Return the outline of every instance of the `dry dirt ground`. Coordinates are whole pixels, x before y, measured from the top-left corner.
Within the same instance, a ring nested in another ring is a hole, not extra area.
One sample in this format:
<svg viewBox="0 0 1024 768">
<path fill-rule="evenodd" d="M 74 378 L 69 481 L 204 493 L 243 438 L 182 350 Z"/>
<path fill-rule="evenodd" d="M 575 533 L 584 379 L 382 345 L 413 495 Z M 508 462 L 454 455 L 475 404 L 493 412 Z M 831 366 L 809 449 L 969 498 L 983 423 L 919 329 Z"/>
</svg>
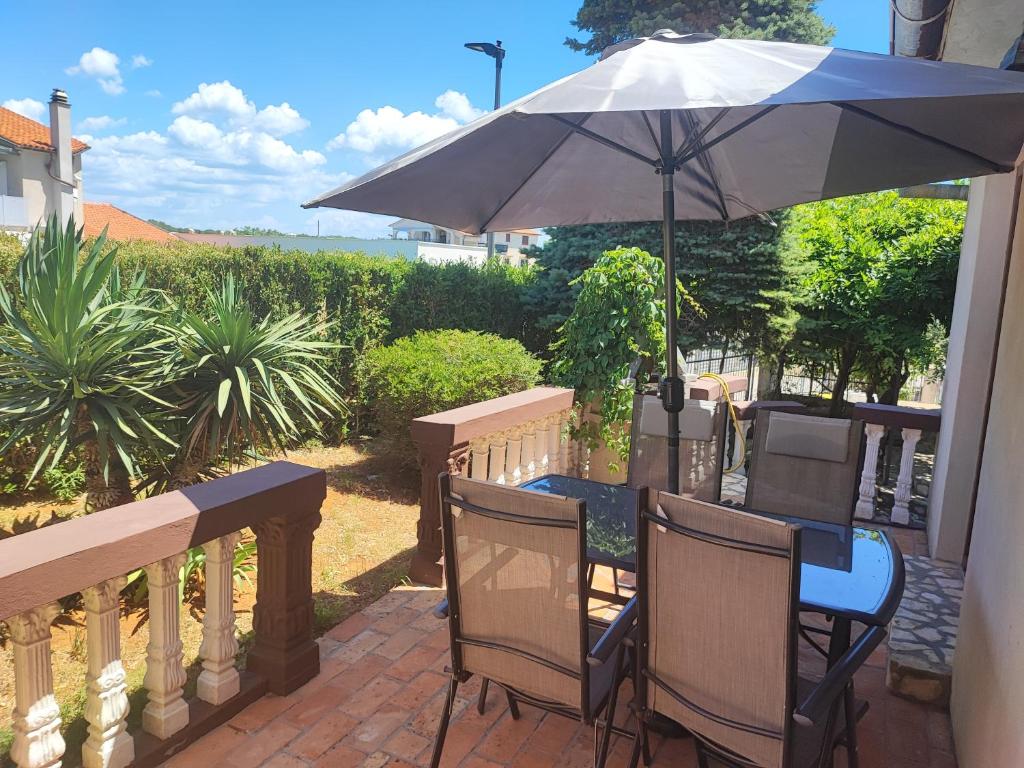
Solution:
<svg viewBox="0 0 1024 768">
<path fill-rule="evenodd" d="M 352 444 L 334 448 L 295 451 L 287 459 L 327 470 L 328 492 L 322 511 L 323 521 L 314 540 L 312 580 L 315 600 L 316 630 L 319 635 L 372 602 L 405 579 L 415 542 L 415 525 L 418 515 L 417 476 Z M 79 608 L 72 607 L 56 621 L 53 631 L 53 663 L 55 691 L 61 705 L 67 749 L 64 766 L 80 764 L 80 746 L 85 737 L 84 705 L 85 643 L 84 617 Z M 122 653 L 132 697 L 132 729 L 137 728 L 145 701 L 142 686 L 148 630 L 143 610 L 126 610 L 122 618 Z M 0 539 L 81 514 L 81 502 L 64 504 L 36 498 L 0 508 Z M 7 767 L 14 692 L 13 660 L 10 642 L 0 646 L 0 766 Z M 199 670 L 195 660 L 201 638 L 202 605 L 185 605 L 180 616 L 190 696 Z M 253 589 L 243 584 L 237 586 L 236 607 L 243 651 L 252 626 Z"/>
</svg>

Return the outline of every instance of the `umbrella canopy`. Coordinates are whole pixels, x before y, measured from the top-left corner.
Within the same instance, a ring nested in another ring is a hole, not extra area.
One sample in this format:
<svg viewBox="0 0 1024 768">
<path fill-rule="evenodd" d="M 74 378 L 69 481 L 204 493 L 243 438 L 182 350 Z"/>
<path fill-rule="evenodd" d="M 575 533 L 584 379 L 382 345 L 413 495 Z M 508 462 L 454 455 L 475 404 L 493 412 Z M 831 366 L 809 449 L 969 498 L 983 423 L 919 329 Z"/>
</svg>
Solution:
<svg viewBox="0 0 1024 768">
<path fill-rule="evenodd" d="M 660 111 L 671 110 L 676 219 L 728 220 L 803 202 L 917 183 L 1011 171 L 1024 141 L 1024 74 L 814 46 L 665 33 L 610 47 L 598 62 L 402 156 L 306 204 L 405 216 L 470 233 L 538 226 L 662 219 L 662 184 L 652 178 L 662 159 Z"/>
<path fill-rule="evenodd" d="M 606 49 L 599 62 L 408 153 L 304 206 L 325 206 L 403 216 L 471 233 L 527 227 L 662 219 L 667 317 L 676 318 L 674 221 L 682 219 L 729 220 L 805 202 L 899 186 L 1012 171 L 1024 145 L 1024 75 L 985 68 L 908 59 L 808 45 L 727 39 L 663 30 L 650 37 L 627 41 Z M 668 356 L 660 392 L 668 423 L 668 491 L 678 493 L 679 421 L 685 390 L 678 374 L 675 322 L 666 322 Z"/>
</svg>

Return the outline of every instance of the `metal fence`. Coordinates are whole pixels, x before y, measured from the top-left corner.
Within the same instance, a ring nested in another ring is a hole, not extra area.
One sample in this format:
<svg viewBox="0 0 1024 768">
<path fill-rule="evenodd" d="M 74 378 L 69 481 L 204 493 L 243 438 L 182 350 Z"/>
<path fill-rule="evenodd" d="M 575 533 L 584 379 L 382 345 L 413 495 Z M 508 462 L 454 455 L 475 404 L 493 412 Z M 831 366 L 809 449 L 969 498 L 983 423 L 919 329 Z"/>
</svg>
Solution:
<svg viewBox="0 0 1024 768">
<path fill-rule="evenodd" d="M 721 375 L 730 374 L 742 374 L 747 377 L 748 391 L 752 385 L 756 358 L 751 354 L 726 348 L 707 347 L 691 351 L 685 356 L 686 372 L 695 374 L 714 373 Z"/>
<path fill-rule="evenodd" d="M 830 396 L 835 383 L 835 374 L 830 370 L 794 368 L 786 370 L 781 383 L 781 394 L 799 395 L 810 397 Z M 925 376 L 917 375 L 909 378 L 901 391 L 899 400 L 921 402 L 927 380 Z M 865 382 L 852 380 L 848 384 L 845 399 L 850 402 L 862 402 L 867 399 Z"/>
</svg>

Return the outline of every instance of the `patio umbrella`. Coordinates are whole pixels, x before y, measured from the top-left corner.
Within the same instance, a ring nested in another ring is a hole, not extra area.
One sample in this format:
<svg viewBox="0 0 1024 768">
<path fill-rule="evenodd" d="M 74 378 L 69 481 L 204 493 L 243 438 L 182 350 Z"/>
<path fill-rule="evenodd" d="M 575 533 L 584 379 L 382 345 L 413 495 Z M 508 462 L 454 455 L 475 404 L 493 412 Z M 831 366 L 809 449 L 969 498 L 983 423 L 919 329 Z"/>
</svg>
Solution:
<svg viewBox="0 0 1024 768">
<path fill-rule="evenodd" d="M 1024 142 L 1024 75 L 985 68 L 894 57 L 818 46 L 730 39 L 665 30 L 607 48 L 600 61 L 407 153 L 303 206 L 326 206 L 407 217 L 471 233 L 541 226 L 663 220 L 668 354 L 660 396 L 668 414 L 669 490 L 678 491 L 678 415 L 684 403 L 676 356 L 674 221 L 684 219 L 728 221 L 804 202 L 894 187 L 1013 171 Z"/>
</svg>

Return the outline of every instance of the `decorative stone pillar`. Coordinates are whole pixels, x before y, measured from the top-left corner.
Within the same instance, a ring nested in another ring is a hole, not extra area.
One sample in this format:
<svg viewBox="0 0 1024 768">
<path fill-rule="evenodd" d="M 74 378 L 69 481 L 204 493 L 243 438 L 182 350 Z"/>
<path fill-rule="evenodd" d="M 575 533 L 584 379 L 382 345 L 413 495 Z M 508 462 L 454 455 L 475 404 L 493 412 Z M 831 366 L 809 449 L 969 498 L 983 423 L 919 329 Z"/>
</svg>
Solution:
<svg viewBox="0 0 1024 768">
<path fill-rule="evenodd" d="M 914 459 L 917 444 L 923 432 L 919 429 L 903 428 L 902 433 L 903 441 L 900 468 L 894 495 L 894 504 L 891 517 L 892 523 L 905 525 L 910 522 L 909 502 L 911 497 L 913 481 Z"/>
<path fill-rule="evenodd" d="M 855 509 L 855 519 L 870 520 L 874 518 L 874 508 L 876 493 L 876 480 L 877 466 L 880 442 L 885 432 L 885 427 L 879 424 L 865 423 L 866 445 L 865 449 L 857 503 Z"/>
<path fill-rule="evenodd" d="M 523 445 L 522 433 L 519 428 L 515 428 L 509 434 L 507 445 L 505 460 L 505 480 L 509 485 L 518 486 L 522 481 L 522 471 L 521 467 L 522 459 L 522 443 Z"/>
<path fill-rule="evenodd" d="M 550 429 L 548 419 L 541 419 L 536 423 L 535 440 L 535 475 L 540 476 L 548 473 L 550 464 Z"/>
<path fill-rule="evenodd" d="M 576 466 L 570 459 L 570 445 L 571 439 L 567 436 L 560 440 L 559 465 L 561 474 L 570 475 L 575 470 L 578 476 L 583 476 L 583 471 L 582 462 L 578 462 Z M 567 435 L 572 413 L 572 409 L 567 409 L 558 415 L 558 435 Z"/>
<path fill-rule="evenodd" d="M 235 658 L 238 651 L 238 644 L 235 634 L 235 613 L 233 609 L 233 574 L 234 552 L 242 536 L 238 531 L 206 543 L 202 546 L 206 556 L 206 610 L 203 619 L 203 638 L 199 651 L 203 669 L 197 681 L 197 697 L 214 705 L 223 704 L 238 693 L 240 689 L 239 673 L 235 667 Z"/>
<path fill-rule="evenodd" d="M 470 478 L 480 480 L 487 480 L 488 476 L 490 448 L 490 442 L 485 438 L 479 438 L 471 442 Z"/>
<path fill-rule="evenodd" d="M 489 469 L 487 479 L 492 482 L 499 484 L 505 484 L 509 481 L 506 472 L 507 432 L 499 432 L 490 436 L 490 456 Z"/>
<path fill-rule="evenodd" d="M 536 459 L 536 446 L 537 440 L 535 423 L 532 422 L 526 425 L 522 437 L 522 449 L 521 456 L 522 478 L 523 482 L 529 481 L 535 477 L 537 464 Z"/>
<path fill-rule="evenodd" d="M 562 427 L 560 414 L 554 414 L 548 418 L 548 472 L 556 474 L 560 473 L 564 471 L 564 466 L 561 461 L 562 453 Z"/>
<path fill-rule="evenodd" d="M 87 694 L 85 717 L 88 722 L 88 737 L 82 748 L 82 760 L 84 768 L 123 768 L 131 763 L 135 756 L 133 739 L 127 732 L 127 718 L 130 704 L 127 696 L 126 675 L 120 655 L 119 595 L 126 582 L 125 577 L 116 577 L 84 590 L 83 595 L 86 618 L 88 657 L 86 678 Z"/>
<path fill-rule="evenodd" d="M 266 678 L 270 692 L 285 696 L 319 674 L 319 648 L 313 638 L 314 615 L 311 580 L 313 537 L 322 517 L 317 507 L 265 520 L 253 526 L 256 535 L 258 560 L 256 603 L 253 610 L 254 645 L 247 658 L 247 669 Z"/>
<path fill-rule="evenodd" d="M 49 768 L 59 766 L 66 746 L 60 732 L 60 711 L 53 692 L 50 625 L 60 612 L 58 603 L 51 603 L 19 614 L 6 620 L 10 631 L 13 648 L 15 681 L 15 704 L 12 720 L 14 737 L 9 756 L 18 768 Z"/>
<path fill-rule="evenodd" d="M 465 443 L 453 447 L 443 443 L 417 443 L 421 475 L 420 516 L 417 522 L 417 547 L 410 569 L 410 580 L 433 586 L 443 585 L 442 552 L 442 541 L 440 523 L 440 499 L 438 485 L 438 477 L 441 473 L 464 474 L 471 454 L 469 444 Z M 495 464 L 493 450 L 491 445 L 491 466 Z"/>
<path fill-rule="evenodd" d="M 148 702 L 143 711 L 143 730 L 165 740 L 188 725 L 189 709 L 183 698 L 183 690 L 186 680 L 180 636 L 180 607 L 179 590 L 180 572 L 187 554 L 182 553 L 146 566 L 149 591 L 149 621 L 150 637 L 147 649 L 147 666 L 143 683 L 147 690 Z"/>
</svg>

